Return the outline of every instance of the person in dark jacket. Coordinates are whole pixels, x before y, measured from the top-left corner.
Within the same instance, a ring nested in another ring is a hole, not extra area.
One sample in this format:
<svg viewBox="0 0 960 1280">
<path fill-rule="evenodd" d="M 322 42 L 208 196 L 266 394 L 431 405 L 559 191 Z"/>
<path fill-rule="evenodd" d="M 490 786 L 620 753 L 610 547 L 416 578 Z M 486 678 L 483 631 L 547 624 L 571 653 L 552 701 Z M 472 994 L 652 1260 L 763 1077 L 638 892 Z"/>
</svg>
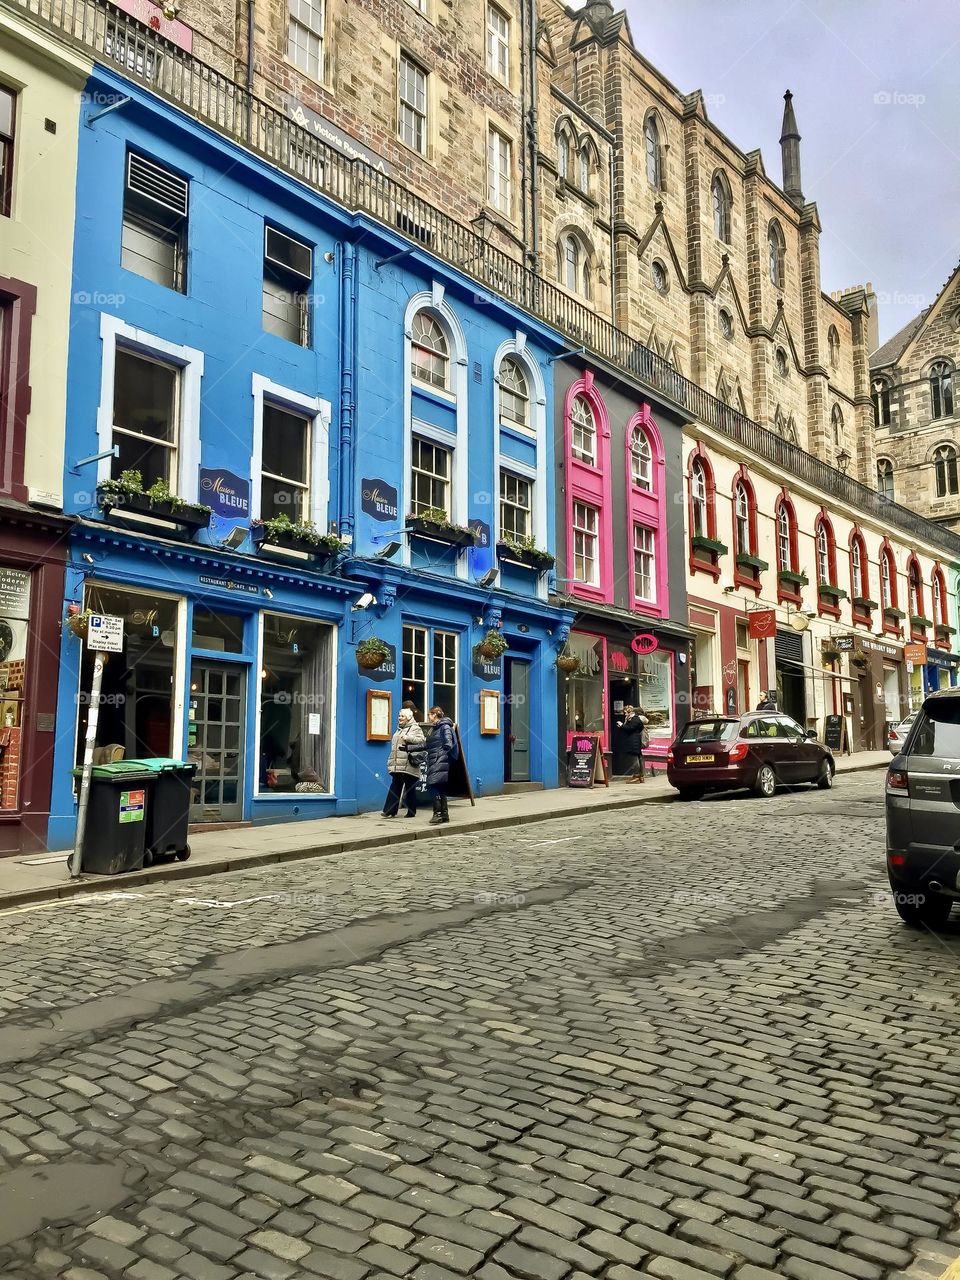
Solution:
<svg viewBox="0 0 960 1280">
<path fill-rule="evenodd" d="M 427 740 L 427 762 L 426 783 L 433 802 L 433 814 L 429 824 L 434 825 L 448 822 L 447 792 L 450 766 L 458 759 L 459 754 L 452 722 L 440 707 L 434 706 L 427 715 L 433 730 Z"/>
<path fill-rule="evenodd" d="M 760 701 L 757 706 L 756 711 L 778 711 L 775 692 L 765 692 L 762 696 Z"/>
<path fill-rule="evenodd" d="M 627 704 L 624 708 L 624 719 L 617 722 L 623 754 L 626 758 L 625 772 L 630 773 L 632 781 L 643 783 L 645 779 L 643 752 L 646 742 L 648 720 L 641 710 Z"/>
</svg>

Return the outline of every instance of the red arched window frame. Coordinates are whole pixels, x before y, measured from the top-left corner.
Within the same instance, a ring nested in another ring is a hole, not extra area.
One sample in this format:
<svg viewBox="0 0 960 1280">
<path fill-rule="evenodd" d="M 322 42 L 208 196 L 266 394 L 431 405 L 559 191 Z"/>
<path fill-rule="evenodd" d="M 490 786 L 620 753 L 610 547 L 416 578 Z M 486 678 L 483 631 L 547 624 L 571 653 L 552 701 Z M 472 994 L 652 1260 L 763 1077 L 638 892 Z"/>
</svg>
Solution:
<svg viewBox="0 0 960 1280">
<path fill-rule="evenodd" d="M 818 612 L 823 616 L 839 619 L 840 615 L 839 602 L 843 593 L 839 596 L 824 588 L 829 587 L 838 587 L 837 578 L 836 541 L 832 523 L 824 508 L 822 507 L 815 524 L 815 559 L 816 563 Z M 826 562 L 826 578 L 821 572 L 821 562 L 824 557 L 824 550 Z"/>
<path fill-rule="evenodd" d="M 702 445 L 698 443 L 689 458 L 687 479 L 688 485 L 688 510 L 690 537 L 689 567 L 692 573 L 700 572 L 708 574 L 716 580 L 720 575 L 719 557 L 726 548 L 717 540 L 716 511 L 716 489 L 713 469 L 708 456 Z M 700 476 L 702 476 L 702 500 L 707 528 L 699 532 L 695 509 L 700 500 L 695 490 L 700 488 Z M 715 546 L 704 545 L 697 539 L 704 539 Z"/>
<path fill-rule="evenodd" d="M 909 633 L 912 639 L 921 641 L 926 639 L 926 627 L 914 625 L 913 617 L 924 617 L 924 607 L 923 578 L 919 562 L 915 553 L 911 552 L 907 565 L 908 599 Z"/>
<path fill-rule="evenodd" d="M 881 544 L 879 561 L 880 565 L 880 580 L 881 584 L 880 601 L 882 613 L 882 627 L 884 634 L 899 636 L 903 633 L 899 617 L 897 570 L 895 556 L 889 541 L 885 538 Z M 890 614 L 887 610 L 894 610 L 894 615 Z M 888 585 L 889 595 L 885 594 Z"/>
<path fill-rule="evenodd" d="M 786 489 L 782 489 L 775 504 L 775 535 L 777 551 L 777 565 L 778 603 L 787 602 L 797 604 L 801 602 L 801 584 L 781 578 L 783 573 L 798 574 L 798 565 L 799 561 L 797 520 L 794 505 Z M 785 535 L 788 548 L 788 562 L 781 549 L 783 523 L 786 519 Z"/>
<path fill-rule="evenodd" d="M 938 562 L 935 562 L 931 580 L 932 592 L 932 611 L 936 637 L 936 647 L 950 650 L 950 638 L 948 612 L 947 589 L 945 576 Z M 939 608 L 937 608 L 937 593 L 933 591 L 933 583 L 937 587 L 939 595 Z"/>
<path fill-rule="evenodd" d="M 872 627 L 872 605 L 868 603 L 870 596 L 869 563 L 865 540 L 859 526 L 855 525 L 850 535 L 849 544 L 852 619 L 854 624 Z M 857 563 L 859 559 L 859 572 Z"/>
<path fill-rule="evenodd" d="M 734 580 L 736 585 L 752 590 L 757 596 L 761 591 L 760 575 L 763 567 L 769 567 L 763 562 L 752 564 L 741 561 L 743 555 L 758 560 L 758 533 L 757 504 L 755 490 L 746 468 L 742 465 L 734 478 L 731 495 L 734 560 Z M 746 499 L 747 546 L 741 546 L 741 533 L 742 515 L 739 509 L 738 497 L 741 490 Z"/>
</svg>

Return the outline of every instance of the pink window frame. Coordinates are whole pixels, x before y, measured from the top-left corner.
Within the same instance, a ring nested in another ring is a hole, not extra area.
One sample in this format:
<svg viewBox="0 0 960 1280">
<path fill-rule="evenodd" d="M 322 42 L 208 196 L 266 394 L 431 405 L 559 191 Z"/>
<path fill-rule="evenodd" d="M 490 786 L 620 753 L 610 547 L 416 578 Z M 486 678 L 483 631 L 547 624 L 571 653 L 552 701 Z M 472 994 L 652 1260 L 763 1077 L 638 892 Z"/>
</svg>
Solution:
<svg viewBox="0 0 960 1280">
<path fill-rule="evenodd" d="M 583 376 L 571 385 L 566 394 L 564 408 L 564 452 L 566 467 L 565 503 L 566 519 L 566 569 L 570 594 L 588 600 L 613 603 L 612 502 L 610 459 L 610 432 L 609 417 L 603 400 L 595 387 L 593 374 L 586 370 Z M 573 527 L 573 507 L 575 500 L 594 506 L 598 512 L 598 549 L 599 585 L 584 584 L 574 580 Z M 597 435 L 597 462 L 595 466 L 574 457 L 572 449 L 572 404 L 577 395 L 583 395 L 593 411 Z"/>
<path fill-rule="evenodd" d="M 652 417 L 649 405 L 645 403 L 629 421 L 625 437 L 625 485 L 627 514 L 628 597 L 630 610 L 650 616 L 662 617 L 669 613 L 668 582 L 664 533 L 666 522 L 664 515 L 665 497 L 665 461 L 661 435 Z M 652 531 L 654 539 L 656 601 L 652 603 L 638 598 L 635 593 L 634 554 L 634 529 L 638 524 Z M 639 427 L 644 433 L 651 448 L 652 491 L 647 491 L 634 484 L 632 472 L 632 447 L 634 435 Z"/>
</svg>

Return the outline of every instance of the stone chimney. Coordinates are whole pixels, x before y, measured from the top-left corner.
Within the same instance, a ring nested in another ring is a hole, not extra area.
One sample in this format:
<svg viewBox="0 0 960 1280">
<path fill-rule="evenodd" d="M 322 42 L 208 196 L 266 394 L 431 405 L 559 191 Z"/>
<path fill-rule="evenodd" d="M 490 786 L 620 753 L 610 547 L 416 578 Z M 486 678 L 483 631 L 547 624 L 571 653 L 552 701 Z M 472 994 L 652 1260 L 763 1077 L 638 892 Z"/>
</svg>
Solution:
<svg viewBox="0 0 960 1280">
<path fill-rule="evenodd" d="M 800 145 L 801 140 L 792 104 L 792 93 L 788 89 L 784 95 L 784 109 L 780 141 L 782 160 L 782 184 L 784 192 L 794 205 L 801 208 L 804 203 L 801 178 Z"/>
</svg>

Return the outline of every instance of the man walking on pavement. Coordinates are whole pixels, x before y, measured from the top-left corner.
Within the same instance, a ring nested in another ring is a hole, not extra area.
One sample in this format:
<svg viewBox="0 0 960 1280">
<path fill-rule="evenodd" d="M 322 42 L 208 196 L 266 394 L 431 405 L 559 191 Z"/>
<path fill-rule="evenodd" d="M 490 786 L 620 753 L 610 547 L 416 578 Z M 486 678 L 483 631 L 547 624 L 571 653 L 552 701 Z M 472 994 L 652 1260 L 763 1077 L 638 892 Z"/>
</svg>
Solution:
<svg viewBox="0 0 960 1280">
<path fill-rule="evenodd" d="M 447 799 L 450 766 L 459 758 L 459 751 L 451 720 L 438 705 L 429 710 L 429 721 L 433 727 L 427 742 L 427 760 L 426 783 L 433 802 L 433 815 L 429 822 L 430 826 L 449 822 Z"/>
</svg>

